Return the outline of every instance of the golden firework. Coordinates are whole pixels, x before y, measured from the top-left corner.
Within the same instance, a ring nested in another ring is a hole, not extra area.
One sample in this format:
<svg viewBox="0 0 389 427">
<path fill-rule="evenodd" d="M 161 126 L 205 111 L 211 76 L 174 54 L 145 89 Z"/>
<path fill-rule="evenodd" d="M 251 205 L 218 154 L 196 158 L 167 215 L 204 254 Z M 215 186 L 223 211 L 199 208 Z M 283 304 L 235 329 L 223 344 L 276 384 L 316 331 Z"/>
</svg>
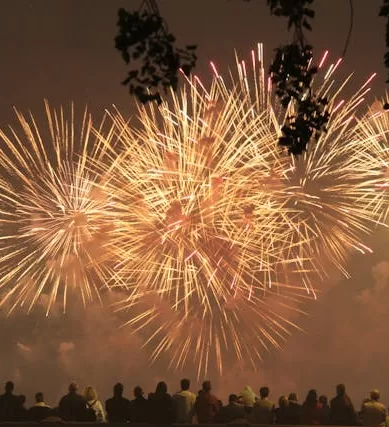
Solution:
<svg viewBox="0 0 389 427">
<path fill-rule="evenodd" d="M 80 127 L 75 124 L 73 106 L 67 112 L 62 107 L 59 111 L 51 110 L 46 101 L 47 128 L 40 128 L 32 115 L 26 116 L 16 111 L 19 127 L 0 132 L 1 143 L 0 160 L 2 183 L 0 198 L 1 210 L 0 214 L 1 240 L 0 253 L 1 305 L 8 304 L 10 311 L 23 304 L 30 310 L 42 294 L 47 298 L 47 314 L 58 297 L 62 298 L 64 310 L 69 290 L 75 288 L 85 303 L 95 297 L 100 298 L 100 288 L 104 286 L 103 272 L 108 255 L 107 242 L 113 227 L 112 213 L 113 209 L 112 197 L 105 189 L 105 182 L 93 167 L 93 162 L 102 162 L 107 150 L 92 134 L 92 122 L 89 114 L 85 110 Z"/>
<path fill-rule="evenodd" d="M 313 281 L 323 278 L 330 267 L 334 266 L 346 274 L 345 263 L 351 250 L 369 251 L 362 240 L 379 221 L 382 200 L 380 192 L 363 167 L 366 147 L 355 139 L 356 110 L 363 100 L 368 82 L 346 102 L 340 98 L 346 81 L 337 86 L 332 77 L 338 63 L 330 67 L 318 92 L 328 97 L 331 116 L 328 128 L 301 158 L 289 157 L 277 146 L 282 124 L 293 111 L 292 104 L 283 118 L 273 104 L 263 70 L 262 52 L 259 48 L 259 62 L 252 54 L 252 67 L 238 61 L 238 76 L 228 85 L 213 65 L 214 81 L 209 92 L 195 76 L 178 95 L 173 93 L 161 106 L 140 107 L 138 124 L 130 125 L 118 112 L 112 115 L 123 151 L 111 168 L 115 171 L 116 205 L 122 218 L 115 231 L 115 239 L 121 260 L 117 266 L 117 279 L 128 288 L 129 296 L 117 308 L 130 310 L 129 325 L 144 333 L 153 349 L 152 359 L 158 358 L 163 351 L 169 351 L 172 366 L 183 366 L 193 354 L 199 375 L 214 365 L 221 371 L 227 356 L 255 367 L 262 350 L 279 346 L 295 325 L 292 311 L 298 311 L 302 300 L 316 296 Z"/>
<path fill-rule="evenodd" d="M 131 125 L 118 113 L 112 114 L 123 151 L 109 170 L 115 178 L 109 183 L 115 187 L 115 205 L 120 215 L 115 231 L 115 247 L 121 260 L 116 267 L 117 279 L 128 288 L 129 296 L 119 307 L 131 310 L 133 316 L 129 323 L 138 330 L 143 330 L 149 337 L 147 341 L 156 347 L 151 358 L 159 356 L 163 350 L 174 350 L 172 365 L 184 365 L 189 351 L 194 351 L 199 371 L 206 370 L 210 363 L 222 371 L 224 350 L 229 348 L 236 359 L 255 365 L 261 349 L 276 345 L 289 334 L 288 329 L 294 325 L 288 318 L 302 299 L 314 296 L 307 293 L 306 285 L 296 280 L 303 261 L 301 257 L 285 258 L 291 247 L 304 244 L 303 239 L 293 243 L 293 229 L 288 223 L 297 213 L 295 208 L 288 208 L 282 182 L 287 178 L 288 160 L 278 148 L 277 127 L 272 109 L 264 108 L 259 114 L 253 110 L 253 105 L 246 91 L 238 84 L 228 92 L 218 80 L 205 95 L 200 82 L 193 80 L 179 95 L 171 94 L 171 101 L 159 106 L 140 107 L 139 125 Z M 200 333 L 194 333 L 197 324 Z"/>
</svg>

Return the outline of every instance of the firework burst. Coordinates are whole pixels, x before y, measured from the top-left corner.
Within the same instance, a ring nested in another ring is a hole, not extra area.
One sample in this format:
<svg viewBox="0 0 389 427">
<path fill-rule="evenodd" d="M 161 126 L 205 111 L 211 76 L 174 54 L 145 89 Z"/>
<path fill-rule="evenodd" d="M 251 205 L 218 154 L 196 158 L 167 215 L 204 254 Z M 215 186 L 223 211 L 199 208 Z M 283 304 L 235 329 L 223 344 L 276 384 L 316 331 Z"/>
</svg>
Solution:
<svg viewBox="0 0 389 427">
<path fill-rule="evenodd" d="M 194 359 L 199 376 L 216 366 L 220 373 L 227 359 L 255 367 L 263 352 L 280 345 L 297 326 L 293 320 L 305 299 L 315 298 L 316 282 L 324 277 L 328 268 L 334 266 L 346 275 L 345 263 L 351 250 L 369 251 L 362 240 L 386 215 L 386 186 L 380 161 L 369 162 L 382 151 L 385 124 L 370 116 L 358 121 L 355 115 L 357 108 L 363 101 L 368 82 L 346 102 L 340 98 L 346 82 L 336 85 L 332 76 L 339 63 L 329 67 L 318 93 L 328 97 L 331 116 L 328 128 L 301 158 L 290 157 L 277 145 L 283 123 L 293 111 L 293 104 L 283 116 L 272 99 L 270 82 L 265 78 L 261 46 L 249 65 L 238 60 L 238 72 L 227 85 L 213 63 L 214 81 L 209 91 L 196 76 L 187 82 L 180 94 L 173 93 L 161 106 L 139 106 L 139 123 L 133 125 L 117 112 L 110 114 L 113 123 L 108 132 L 93 129 L 90 117 L 86 112 L 79 130 L 75 126 L 72 108 L 68 120 L 65 111 L 51 111 L 46 103 L 47 130 L 40 130 L 32 116 L 26 117 L 17 112 L 21 130 L 1 131 L 0 178 L 1 193 L 0 304 L 15 308 L 23 304 L 30 310 L 41 295 L 48 295 L 47 312 L 60 297 L 65 308 L 69 290 L 76 290 L 85 304 L 94 297 L 100 299 L 101 287 L 121 286 L 129 295 L 116 309 L 128 310 L 131 317 L 127 324 L 146 337 L 145 344 L 152 347 L 151 360 L 169 352 L 172 367 L 183 367 Z"/>
<path fill-rule="evenodd" d="M 102 162 L 105 154 L 103 146 L 91 135 L 92 125 L 89 114 L 85 111 L 80 128 L 75 125 L 73 106 L 68 113 L 62 109 L 53 112 L 46 102 L 47 128 L 40 129 L 32 115 L 27 117 L 16 111 L 20 127 L 17 131 L 10 127 L 9 132 L 0 131 L 1 144 L 0 161 L 2 178 L 1 183 L 0 206 L 1 245 L 0 249 L 1 305 L 8 304 L 10 311 L 23 304 L 30 310 L 42 294 L 47 296 L 47 314 L 57 298 L 61 298 L 65 310 L 68 291 L 76 288 L 85 303 L 95 297 L 100 298 L 100 288 L 104 285 L 103 276 L 104 264 L 108 258 L 107 242 L 109 233 L 112 229 L 112 208 L 111 197 L 105 190 L 103 180 L 93 168 L 91 160 Z"/>
<path fill-rule="evenodd" d="M 293 228 L 284 224 L 298 214 L 294 208 L 288 208 L 281 180 L 287 178 L 288 159 L 278 150 L 276 126 L 272 110 L 264 108 L 262 114 L 255 113 L 247 92 L 238 84 L 231 91 L 221 90 L 218 81 L 205 96 L 201 82 L 193 80 L 180 95 L 172 94 L 172 101 L 159 107 L 141 107 L 139 126 L 130 126 L 119 113 L 113 115 L 118 137 L 125 149 L 106 173 L 115 177 L 110 183 L 117 189 L 115 203 L 121 218 L 115 229 L 116 244 L 122 260 L 117 266 L 117 276 L 128 289 L 131 296 L 121 305 L 135 313 L 128 324 L 150 336 L 147 342 L 154 346 L 153 360 L 164 351 L 173 349 L 172 366 L 184 366 L 189 351 L 194 351 L 200 373 L 215 365 L 222 371 L 223 353 L 228 348 L 237 360 L 255 365 L 261 349 L 275 346 L 289 334 L 288 330 L 295 325 L 287 319 L 302 299 L 311 297 L 304 284 L 297 281 L 302 259 L 283 256 L 297 244 L 293 242 Z M 197 326 L 199 333 L 192 333 Z"/>
<path fill-rule="evenodd" d="M 376 189 L 371 191 L 371 209 L 374 213 L 374 217 L 378 217 L 379 222 L 386 224 L 387 222 L 389 206 L 388 201 L 389 175 L 389 146 L 388 142 L 389 134 L 389 112 L 383 109 L 383 101 L 376 100 L 370 107 L 367 113 L 358 121 L 358 125 L 354 129 L 354 139 L 360 145 L 364 144 L 368 147 L 364 150 L 364 155 L 361 161 L 361 169 L 365 171 L 366 175 L 366 182 L 370 183 L 371 187 Z"/>
<path fill-rule="evenodd" d="M 364 97 L 369 90 L 368 85 L 373 76 L 348 100 L 341 99 L 342 90 L 348 81 L 342 83 L 340 87 L 335 88 L 335 83 L 327 76 L 318 91 L 320 95 L 324 94 L 328 97 L 331 114 L 326 133 L 322 133 L 317 141 L 313 142 L 306 153 L 298 157 L 290 157 L 291 162 L 285 182 L 285 193 L 289 199 L 288 206 L 294 206 L 299 215 L 292 220 L 296 231 L 295 238 L 296 243 L 303 236 L 309 236 L 309 244 L 298 247 L 310 265 L 309 270 L 326 278 L 326 270 L 331 270 L 333 266 L 346 277 L 350 277 L 345 267 L 349 254 L 355 252 L 368 253 L 372 250 L 363 243 L 364 239 L 380 224 L 385 202 L 383 192 L 377 185 L 377 177 L 372 176 L 374 164 L 367 165 L 366 158 L 372 147 L 371 138 L 359 138 L 361 124 L 356 115 L 357 107 L 364 101 Z"/>
<path fill-rule="evenodd" d="M 315 276 L 323 280 L 326 276 L 326 270 L 331 270 L 333 266 L 349 278 L 345 265 L 349 254 L 354 251 L 366 253 L 372 250 L 363 243 L 364 238 L 379 224 L 387 202 L 379 183 L 379 177 L 376 171 L 376 162 L 382 158 L 382 145 L 377 144 L 377 137 L 383 133 L 384 124 L 372 126 L 367 130 L 368 125 L 359 120 L 357 114 L 358 107 L 363 103 L 374 74 L 352 96 L 344 97 L 345 90 L 351 81 L 351 77 L 338 83 L 336 79 L 336 72 L 342 60 L 337 61 L 324 70 L 328 57 L 327 51 L 319 62 L 321 81 L 314 83 L 317 97 L 326 97 L 328 101 L 327 109 L 330 114 L 330 119 L 326 129 L 316 140 L 311 142 L 307 152 L 300 156 L 288 156 L 283 166 L 283 174 L 278 174 L 279 186 L 277 197 L 284 197 L 287 201 L 285 225 L 293 229 L 293 237 L 287 253 L 283 255 L 284 259 L 298 259 L 300 264 L 298 273 L 302 282 L 306 284 L 307 290 L 311 289 L 310 282 Z M 271 96 L 271 81 L 265 79 L 263 69 L 263 52 L 260 44 L 256 56 L 252 50 L 250 65 L 237 59 L 238 69 L 238 82 L 233 84 L 246 94 L 244 98 L 245 110 L 264 117 L 272 117 L 271 124 L 278 136 L 282 134 L 282 126 L 295 111 L 292 102 L 284 113 Z M 219 91 L 228 94 L 229 90 L 213 64 L 212 66 Z M 373 150 L 376 159 L 368 164 L 368 158 Z M 381 114 L 381 121 L 386 117 Z"/>
<path fill-rule="evenodd" d="M 347 101 L 340 99 L 345 82 L 336 87 L 332 76 L 339 63 L 330 67 L 318 92 L 328 97 L 331 116 L 328 128 L 301 158 L 288 157 L 277 145 L 283 122 L 293 111 L 292 104 L 283 119 L 272 104 L 269 86 L 263 70 L 262 51 L 259 47 L 258 58 L 252 53 L 252 67 L 238 61 L 238 78 L 227 85 L 213 63 L 214 81 L 209 92 L 197 77 L 191 80 L 179 95 L 171 94 L 171 99 L 160 107 L 140 107 L 140 126 L 131 127 L 120 114 L 112 115 L 124 150 L 112 167 L 116 172 L 115 188 L 120 188 L 116 203 L 122 218 L 115 234 L 122 261 L 117 265 L 118 275 L 131 294 L 119 307 L 132 310 L 132 316 L 128 324 L 146 333 L 148 343 L 153 347 L 152 360 L 165 351 L 170 351 L 172 366 L 184 366 L 190 353 L 195 357 L 199 374 L 215 364 L 221 372 L 227 353 L 234 359 L 255 365 L 263 349 L 277 347 L 295 325 L 290 320 L 304 298 L 316 297 L 312 281 L 324 277 L 329 266 L 334 266 L 346 275 L 345 263 L 351 250 L 370 251 L 361 241 L 380 220 L 379 213 L 382 207 L 382 193 L 365 168 L 366 147 L 355 136 L 355 111 L 364 99 L 369 81 Z"/>
</svg>

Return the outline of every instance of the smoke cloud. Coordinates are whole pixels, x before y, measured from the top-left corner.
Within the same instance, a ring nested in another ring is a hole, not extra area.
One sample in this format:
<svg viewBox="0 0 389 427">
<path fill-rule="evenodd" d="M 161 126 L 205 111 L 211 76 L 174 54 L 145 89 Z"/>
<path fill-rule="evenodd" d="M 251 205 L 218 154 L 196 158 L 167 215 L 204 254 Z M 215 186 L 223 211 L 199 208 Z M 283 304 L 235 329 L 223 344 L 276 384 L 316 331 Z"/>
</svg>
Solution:
<svg viewBox="0 0 389 427">
<path fill-rule="evenodd" d="M 303 401 L 308 388 L 316 388 L 320 394 L 333 395 L 337 383 L 344 382 L 357 407 L 372 387 L 380 388 L 384 402 L 389 399 L 389 386 L 381 373 L 389 356 L 389 346 L 386 339 L 389 333 L 388 317 L 389 313 L 389 259 L 385 259 L 385 233 L 374 242 L 378 248 L 375 255 L 363 256 L 355 255 L 349 267 L 354 278 L 345 281 L 335 275 L 323 285 L 317 301 L 310 301 L 303 307 L 309 315 L 304 317 L 296 314 L 294 320 L 302 326 L 305 332 L 296 332 L 283 344 L 280 352 L 269 350 L 255 372 L 234 360 L 229 360 L 222 376 L 212 372 L 209 376 L 219 397 L 225 400 L 230 392 L 239 392 L 247 383 L 257 391 L 261 385 L 270 385 L 273 401 L 279 396 L 296 390 Z M 123 314 L 114 312 L 109 306 L 124 297 L 119 293 L 109 293 L 107 306 L 103 307 L 97 303 L 85 307 L 80 303 L 73 304 L 65 315 L 59 305 L 54 307 L 48 319 L 45 314 L 46 302 L 43 296 L 37 309 L 28 315 L 19 310 L 8 317 L 3 313 L 1 318 L 0 337 L 2 344 L 2 357 L 0 363 L 0 375 L 3 381 L 12 380 L 16 382 L 17 392 L 27 394 L 28 404 L 32 402 L 33 394 L 42 390 L 51 404 L 56 404 L 71 381 L 76 381 L 81 389 L 90 384 L 96 386 L 102 400 L 110 396 L 112 386 L 119 381 L 124 383 L 127 395 L 131 395 L 134 385 L 141 385 L 147 393 L 154 390 L 156 383 L 161 380 L 167 381 L 170 393 L 175 391 L 183 375 L 192 378 L 192 390 L 197 391 L 202 380 L 197 382 L 195 366 L 188 365 L 184 372 L 168 370 L 169 355 L 165 354 L 151 366 L 148 361 L 150 348 L 142 346 L 142 340 L 128 327 L 120 327 L 126 319 Z"/>
</svg>

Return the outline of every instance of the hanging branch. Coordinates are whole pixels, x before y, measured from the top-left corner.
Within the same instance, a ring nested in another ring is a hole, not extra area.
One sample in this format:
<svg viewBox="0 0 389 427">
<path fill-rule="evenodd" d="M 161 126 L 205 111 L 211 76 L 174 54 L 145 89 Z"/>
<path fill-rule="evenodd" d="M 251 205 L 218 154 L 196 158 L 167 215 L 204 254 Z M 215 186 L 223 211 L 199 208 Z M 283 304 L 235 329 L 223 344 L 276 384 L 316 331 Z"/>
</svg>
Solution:
<svg viewBox="0 0 389 427">
<path fill-rule="evenodd" d="M 287 147 L 289 154 L 302 154 L 307 148 L 308 143 L 313 139 L 318 139 L 321 133 L 326 131 L 326 126 L 329 119 L 329 113 L 327 109 L 328 100 L 324 97 L 316 97 L 311 88 L 313 78 L 317 71 L 317 67 L 311 65 L 312 57 L 312 47 L 305 41 L 304 30 L 312 30 L 308 19 L 314 17 L 314 11 L 308 7 L 314 0 L 267 0 L 271 13 L 275 15 L 288 18 L 288 30 L 293 29 L 294 33 L 292 43 L 275 49 L 275 56 L 270 67 L 271 80 L 275 86 L 275 93 L 283 107 L 287 108 L 292 101 L 294 108 L 294 114 L 288 116 L 282 129 L 282 135 L 279 140 L 280 145 Z"/>
<path fill-rule="evenodd" d="M 169 32 L 166 23 L 160 14 L 155 0 L 148 0 L 143 3 L 139 11 L 129 12 L 124 9 L 118 10 L 118 23 L 119 31 L 115 39 L 115 48 L 121 52 L 123 60 L 131 66 L 127 78 L 121 83 L 129 88 L 130 93 L 135 95 L 140 102 L 144 103 L 155 100 L 161 104 L 161 89 L 165 92 L 170 86 L 176 91 L 178 83 L 178 76 L 181 69 L 188 76 L 196 64 L 197 58 L 195 54 L 196 45 L 188 45 L 184 49 L 175 47 L 176 37 Z"/>
<path fill-rule="evenodd" d="M 348 48 L 350 42 L 354 24 L 354 9 L 353 0 L 349 0 L 349 28 L 344 47 L 342 54 L 342 58 L 344 58 L 347 52 Z"/>
</svg>

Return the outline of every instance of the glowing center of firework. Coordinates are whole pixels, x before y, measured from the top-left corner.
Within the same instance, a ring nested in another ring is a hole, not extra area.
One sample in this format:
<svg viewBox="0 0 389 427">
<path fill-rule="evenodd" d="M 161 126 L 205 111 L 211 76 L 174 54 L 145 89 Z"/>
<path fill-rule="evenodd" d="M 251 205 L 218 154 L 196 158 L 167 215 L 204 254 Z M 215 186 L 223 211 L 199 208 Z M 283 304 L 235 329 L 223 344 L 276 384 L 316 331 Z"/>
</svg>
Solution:
<svg viewBox="0 0 389 427">
<path fill-rule="evenodd" d="M 85 213 L 76 211 L 76 212 L 73 213 L 71 220 L 71 225 L 73 225 L 76 227 L 82 227 L 87 225 L 88 223 L 88 217 Z"/>
<path fill-rule="evenodd" d="M 166 225 L 168 229 L 176 229 L 176 230 L 186 223 L 188 221 L 188 217 L 182 213 L 182 206 L 180 202 L 181 201 L 175 200 L 170 203 L 170 207 L 168 209 L 166 213 L 166 220 L 165 218 Z"/>
</svg>

